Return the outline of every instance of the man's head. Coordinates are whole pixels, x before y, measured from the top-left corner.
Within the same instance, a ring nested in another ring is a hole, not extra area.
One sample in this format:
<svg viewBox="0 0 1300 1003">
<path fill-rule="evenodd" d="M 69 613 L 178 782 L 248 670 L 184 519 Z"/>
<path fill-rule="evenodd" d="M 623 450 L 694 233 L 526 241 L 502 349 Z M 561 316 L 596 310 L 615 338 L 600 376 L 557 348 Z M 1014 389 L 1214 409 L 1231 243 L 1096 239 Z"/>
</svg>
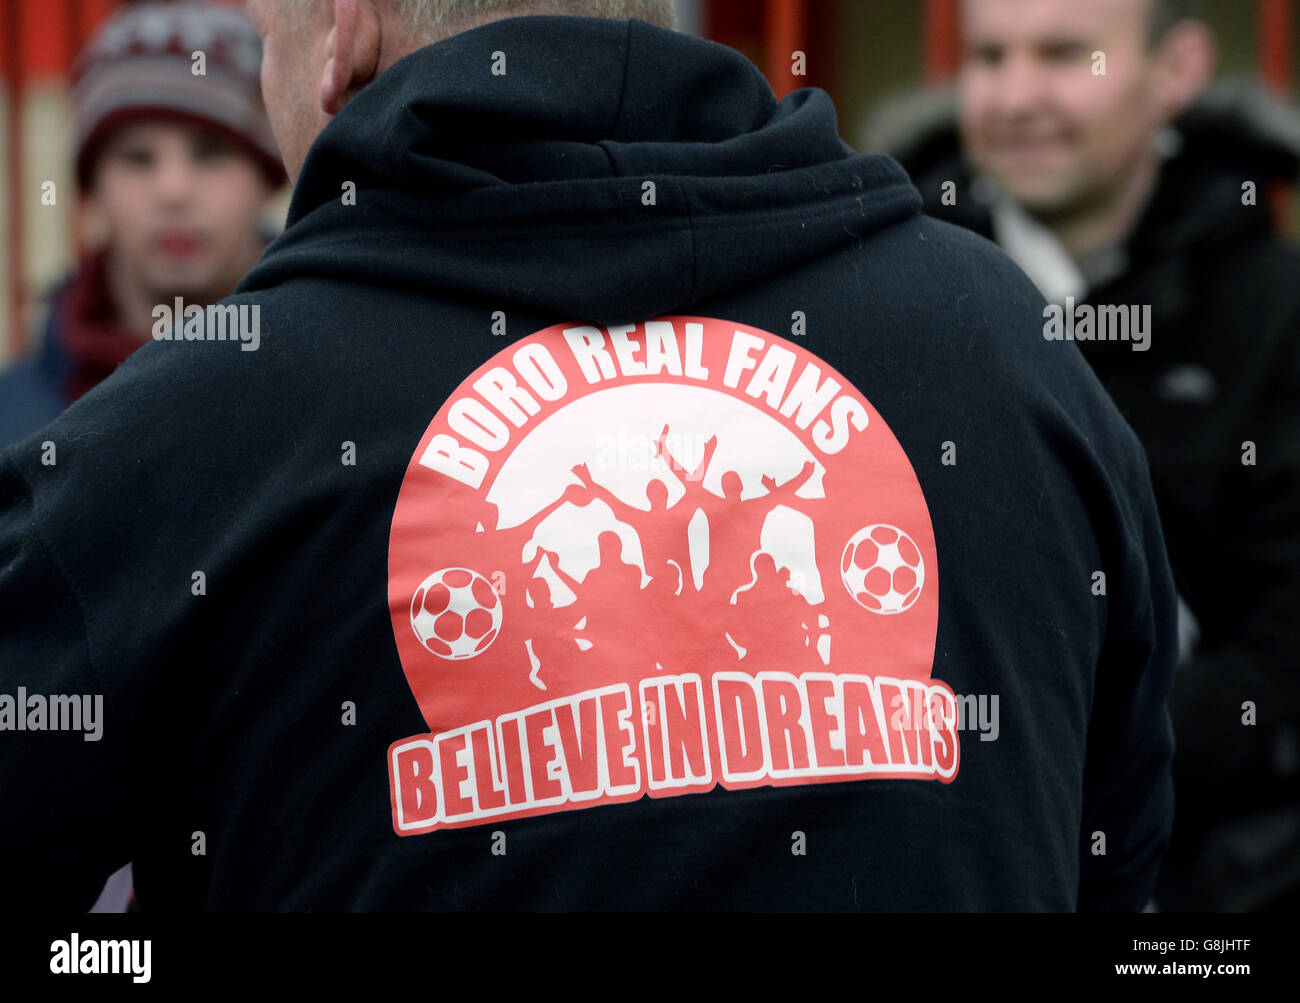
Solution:
<svg viewBox="0 0 1300 1003">
<path fill-rule="evenodd" d="M 228 294 L 255 259 L 262 242 L 256 223 L 268 200 L 285 177 L 258 92 L 260 40 L 243 11 L 225 4 L 183 3 L 164 5 L 148 3 L 131 7 L 109 20 L 77 60 L 73 98 L 77 174 L 91 218 L 99 223 L 108 244 L 109 266 L 115 292 L 128 287 L 132 296 L 166 303 L 178 295 L 195 302 L 210 302 Z"/>
<path fill-rule="evenodd" d="M 273 129 L 290 178 L 295 182 L 312 142 L 330 120 L 358 91 L 399 59 L 421 47 L 497 19 L 530 14 L 561 14 L 622 19 L 636 17 L 671 29 L 675 24 L 672 0 L 319 0 L 249 0 L 248 9 L 263 38 L 262 89 Z"/>
<path fill-rule="evenodd" d="M 976 169 L 992 178 L 1010 196 L 1043 219 L 1102 210 L 1129 189 L 1133 178 L 1151 168 L 1157 134 L 1194 99 L 1212 77 L 1216 50 L 1208 27 L 1192 17 L 1192 0 L 962 0 L 965 57 L 960 78 L 961 127 L 967 155 Z"/>
</svg>

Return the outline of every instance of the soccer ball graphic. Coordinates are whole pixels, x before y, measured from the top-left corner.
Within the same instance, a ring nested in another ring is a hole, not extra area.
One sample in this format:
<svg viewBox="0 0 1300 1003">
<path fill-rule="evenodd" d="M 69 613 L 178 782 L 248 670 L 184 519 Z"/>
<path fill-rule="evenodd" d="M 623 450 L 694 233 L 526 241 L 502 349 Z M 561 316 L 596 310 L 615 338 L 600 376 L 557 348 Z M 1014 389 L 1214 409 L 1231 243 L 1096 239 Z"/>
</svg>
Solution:
<svg viewBox="0 0 1300 1003">
<path fill-rule="evenodd" d="M 924 565 L 919 549 L 911 538 L 898 528 L 882 523 L 861 529 L 849 539 L 842 556 L 842 580 L 849 593 L 857 603 L 873 613 L 894 614 L 903 612 L 912 606 L 921 593 L 924 581 Z"/>
<path fill-rule="evenodd" d="M 502 603 L 489 581 L 481 574 L 466 568 L 444 568 L 424 579 L 414 594 L 410 609 L 412 629 L 426 649 L 444 659 L 457 660 L 471 658 L 487 650 L 497 635 L 502 621 Z"/>
</svg>

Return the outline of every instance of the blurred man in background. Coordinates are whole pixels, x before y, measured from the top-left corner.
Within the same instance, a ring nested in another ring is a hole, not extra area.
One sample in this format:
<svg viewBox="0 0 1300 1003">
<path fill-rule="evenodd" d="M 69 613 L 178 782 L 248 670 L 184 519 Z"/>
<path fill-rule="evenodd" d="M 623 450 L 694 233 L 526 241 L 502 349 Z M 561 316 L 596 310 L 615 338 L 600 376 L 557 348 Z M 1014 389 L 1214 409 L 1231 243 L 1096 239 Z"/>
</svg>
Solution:
<svg viewBox="0 0 1300 1003">
<path fill-rule="evenodd" d="M 1077 328 L 1070 332 L 1147 449 L 1182 608 L 1183 663 L 1174 691 L 1177 822 L 1155 904 L 1165 910 L 1250 910 L 1297 902 L 1300 889 L 1300 688 L 1300 309 L 1300 253 L 1274 235 L 1266 196 L 1276 178 L 1294 179 L 1300 149 L 1295 122 L 1255 94 L 1207 91 L 1215 65 L 1215 39 L 1186 0 L 966 0 L 963 6 L 965 50 L 957 108 L 912 121 L 906 135 L 877 126 L 873 144 L 886 146 L 911 170 L 932 214 L 994 238 Z M 1122 306 L 1144 328 L 1104 331 L 1101 306 Z"/>
<path fill-rule="evenodd" d="M 111 19 L 78 59 L 73 102 L 77 177 L 91 225 L 103 235 L 103 245 L 87 255 L 53 295 L 32 355 L 0 375 L 0 448 L 42 427 L 108 375 L 134 350 L 149 339 L 157 321 L 154 308 L 181 298 L 186 304 L 209 305 L 226 296 L 259 256 L 269 236 L 258 231 L 259 218 L 285 178 L 259 93 L 260 39 L 241 8 L 224 3 L 137 4 Z"/>
<path fill-rule="evenodd" d="M 258 220 L 285 176 L 261 101 L 258 79 L 262 43 L 240 7 L 213 3 L 151 4 L 132 6 L 108 21 L 78 60 L 73 100 L 77 179 L 92 226 L 104 237 L 53 294 L 33 354 L 0 374 L 0 449 L 42 427 L 105 378 L 134 350 L 149 340 L 157 324 L 156 305 L 171 307 L 178 296 L 187 304 L 208 305 L 228 296 L 268 242 Z M 132 892 L 129 865 L 111 877 L 93 911 L 125 910 Z"/>
</svg>

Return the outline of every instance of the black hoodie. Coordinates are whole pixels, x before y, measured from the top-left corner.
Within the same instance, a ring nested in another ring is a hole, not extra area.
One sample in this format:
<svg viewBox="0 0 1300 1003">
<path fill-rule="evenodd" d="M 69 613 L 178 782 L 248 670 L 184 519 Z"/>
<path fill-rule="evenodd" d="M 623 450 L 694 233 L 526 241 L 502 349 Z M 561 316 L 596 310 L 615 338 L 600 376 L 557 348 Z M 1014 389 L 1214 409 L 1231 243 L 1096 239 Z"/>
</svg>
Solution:
<svg viewBox="0 0 1300 1003">
<path fill-rule="evenodd" d="M 777 102 L 758 71 L 736 52 L 641 22 L 534 16 L 496 21 L 410 54 L 365 88 L 325 129 L 309 152 L 283 233 L 226 304 L 246 309 L 240 341 L 216 340 L 212 313 L 147 346 L 55 423 L 5 452 L 0 482 L 0 689 L 27 730 L 2 730 L 0 858 L 28 865 L 4 883 L 6 896 L 37 905 L 87 907 L 107 873 L 131 858 L 143 909 L 751 909 L 1004 910 L 1137 909 L 1147 901 L 1171 822 L 1169 692 L 1174 656 L 1174 596 L 1142 451 L 1073 346 L 1042 338 L 1042 302 L 1026 278 L 988 242 L 919 215 L 920 198 L 895 162 L 846 147 L 826 94 L 806 89 Z M 33 695 L 103 694 L 100 739 L 38 728 Z"/>
</svg>

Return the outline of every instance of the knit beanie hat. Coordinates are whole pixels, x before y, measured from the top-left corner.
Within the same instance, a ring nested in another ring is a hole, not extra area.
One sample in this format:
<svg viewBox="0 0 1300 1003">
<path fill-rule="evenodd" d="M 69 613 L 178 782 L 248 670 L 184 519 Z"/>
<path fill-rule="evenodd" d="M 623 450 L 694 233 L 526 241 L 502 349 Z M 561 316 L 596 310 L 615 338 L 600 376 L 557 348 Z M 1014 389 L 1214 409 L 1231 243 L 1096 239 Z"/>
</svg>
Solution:
<svg viewBox="0 0 1300 1003">
<path fill-rule="evenodd" d="M 167 118 L 207 126 L 227 135 L 255 159 L 273 185 L 280 185 L 286 178 L 260 95 L 261 42 L 258 33 L 239 5 L 208 2 L 147 3 L 134 4 L 109 19 L 80 55 L 74 67 L 72 99 L 78 184 L 88 189 L 96 156 L 106 137 L 124 125 L 147 119 Z"/>
</svg>

